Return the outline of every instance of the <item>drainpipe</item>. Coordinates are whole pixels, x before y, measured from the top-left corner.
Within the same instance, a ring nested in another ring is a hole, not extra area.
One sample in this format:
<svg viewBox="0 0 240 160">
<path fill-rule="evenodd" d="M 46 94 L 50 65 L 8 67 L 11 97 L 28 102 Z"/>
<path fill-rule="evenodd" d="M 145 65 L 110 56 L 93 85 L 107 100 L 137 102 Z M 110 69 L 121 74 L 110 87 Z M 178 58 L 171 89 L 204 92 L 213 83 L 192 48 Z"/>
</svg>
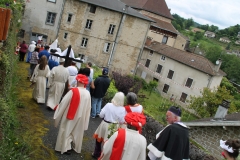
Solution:
<svg viewBox="0 0 240 160">
<path fill-rule="evenodd" d="M 122 15 L 121 20 L 119 24 L 115 39 L 113 43 L 111 52 L 108 60 L 108 64 L 107 65 L 109 69 L 110 67 L 113 59 L 114 53 L 115 55 L 116 48 L 119 38 L 121 34 L 120 32 L 123 26 L 124 20 L 125 22 L 126 14 L 124 13 L 126 13 L 129 6 L 126 5 L 125 8 L 122 9 L 126 12 L 123 12 L 122 11 Z"/>
<path fill-rule="evenodd" d="M 57 39 L 59 34 L 60 26 L 62 18 L 64 8 L 66 0 L 63 0 L 63 2 L 60 15 L 58 24 L 57 29 L 57 34 L 55 39 Z"/>
<path fill-rule="evenodd" d="M 143 43 L 138 56 L 137 63 L 135 67 L 134 72 L 133 74 L 136 75 L 136 71 L 137 71 L 138 64 L 140 61 L 143 53 L 143 49 L 145 45 L 147 37 L 151 23 L 151 21 L 148 25 L 148 28 L 146 33 L 145 36 Z"/>
<path fill-rule="evenodd" d="M 211 82 L 212 82 L 213 76 L 209 75 L 208 74 L 209 78 L 208 76 L 208 81 L 207 88 L 211 89 L 210 88 Z"/>
</svg>

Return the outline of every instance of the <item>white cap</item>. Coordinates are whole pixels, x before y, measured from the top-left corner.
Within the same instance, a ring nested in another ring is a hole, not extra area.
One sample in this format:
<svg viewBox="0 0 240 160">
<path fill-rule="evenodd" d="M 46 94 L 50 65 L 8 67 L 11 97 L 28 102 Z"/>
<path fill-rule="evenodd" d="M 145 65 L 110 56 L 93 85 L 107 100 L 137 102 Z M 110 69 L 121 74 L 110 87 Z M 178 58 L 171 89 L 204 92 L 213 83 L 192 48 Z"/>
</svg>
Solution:
<svg viewBox="0 0 240 160">
<path fill-rule="evenodd" d="M 64 58 L 60 58 L 60 61 L 58 62 L 65 62 L 65 59 Z"/>
<path fill-rule="evenodd" d="M 33 44 L 36 44 L 36 42 L 34 41 L 30 42 Z"/>
</svg>

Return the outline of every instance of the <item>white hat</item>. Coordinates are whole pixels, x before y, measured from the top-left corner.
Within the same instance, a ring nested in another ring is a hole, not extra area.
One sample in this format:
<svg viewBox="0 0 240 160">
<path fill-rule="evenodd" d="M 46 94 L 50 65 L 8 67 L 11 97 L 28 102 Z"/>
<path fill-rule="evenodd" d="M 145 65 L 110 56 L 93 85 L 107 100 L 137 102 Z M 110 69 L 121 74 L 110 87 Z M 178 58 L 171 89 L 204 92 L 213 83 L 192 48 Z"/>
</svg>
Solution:
<svg viewBox="0 0 240 160">
<path fill-rule="evenodd" d="M 65 62 L 65 59 L 64 58 L 60 58 L 60 61 L 58 62 Z"/>
<path fill-rule="evenodd" d="M 34 41 L 30 42 L 33 44 L 36 44 L 36 42 Z"/>
</svg>

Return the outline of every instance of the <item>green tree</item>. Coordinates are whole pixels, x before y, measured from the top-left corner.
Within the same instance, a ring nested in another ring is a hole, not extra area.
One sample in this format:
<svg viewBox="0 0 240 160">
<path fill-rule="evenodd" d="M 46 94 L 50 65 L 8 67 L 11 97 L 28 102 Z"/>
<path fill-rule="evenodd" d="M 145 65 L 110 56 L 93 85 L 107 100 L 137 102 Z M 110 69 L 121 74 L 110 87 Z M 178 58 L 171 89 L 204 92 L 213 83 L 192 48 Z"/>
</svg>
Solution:
<svg viewBox="0 0 240 160">
<path fill-rule="evenodd" d="M 154 80 L 150 81 L 148 85 L 149 91 L 149 95 L 151 95 L 151 94 L 155 87 L 156 88 L 158 86 L 158 82 Z"/>
<path fill-rule="evenodd" d="M 195 41 L 199 40 L 203 38 L 203 33 L 199 32 L 196 32 L 193 40 Z"/>
<path fill-rule="evenodd" d="M 230 44 L 229 42 L 226 48 L 226 50 L 230 50 Z"/>
<path fill-rule="evenodd" d="M 220 104 L 221 104 L 223 99 L 228 100 L 233 100 L 233 96 L 230 95 L 230 91 L 226 89 L 226 87 L 225 86 L 221 87 L 219 86 L 217 89 L 212 91 L 208 88 L 204 88 L 202 92 L 202 96 L 198 97 L 191 97 L 189 102 L 190 102 L 189 108 L 190 108 L 194 109 L 199 116 L 203 118 L 206 117 L 210 117 L 214 116 L 219 105 Z M 236 108 L 234 104 L 232 102 L 229 109 L 229 112 L 233 112 L 236 111 Z"/>
<path fill-rule="evenodd" d="M 229 90 L 231 95 L 233 96 L 237 94 L 238 92 L 236 87 L 234 86 L 233 85 L 230 81 L 229 83 L 229 80 L 225 77 L 224 76 L 221 82 L 220 86 L 223 87 L 223 86 L 226 87 L 227 90 Z"/>
</svg>

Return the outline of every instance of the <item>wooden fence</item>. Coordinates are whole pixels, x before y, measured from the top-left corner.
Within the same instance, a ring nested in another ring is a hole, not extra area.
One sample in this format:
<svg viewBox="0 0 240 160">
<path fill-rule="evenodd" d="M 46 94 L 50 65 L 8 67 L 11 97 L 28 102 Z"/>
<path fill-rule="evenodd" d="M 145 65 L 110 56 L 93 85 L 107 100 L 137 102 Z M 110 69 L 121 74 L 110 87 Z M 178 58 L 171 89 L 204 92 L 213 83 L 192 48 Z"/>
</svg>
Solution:
<svg viewBox="0 0 240 160">
<path fill-rule="evenodd" d="M 10 9 L 2 8 L 0 8 L 0 41 L 6 40 L 7 38 L 9 26 L 10 25 L 11 13 L 12 13 Z"/>
</svg>

